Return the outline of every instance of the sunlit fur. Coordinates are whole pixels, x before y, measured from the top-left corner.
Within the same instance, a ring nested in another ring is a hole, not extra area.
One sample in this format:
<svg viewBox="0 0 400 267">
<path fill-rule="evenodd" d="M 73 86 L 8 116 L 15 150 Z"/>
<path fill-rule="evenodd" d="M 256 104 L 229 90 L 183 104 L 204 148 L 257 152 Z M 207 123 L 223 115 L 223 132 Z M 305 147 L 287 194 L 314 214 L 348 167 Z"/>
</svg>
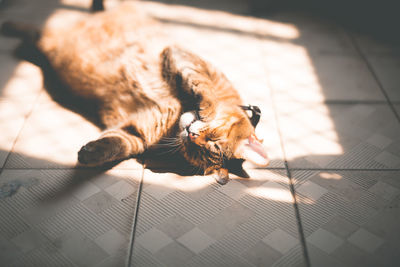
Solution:
<svg viewBox="0 0 400 267">
<path fill-rule="evenodd" d="M 154 20 L 150 19 L 132 3 L 126 3 L 113 10 L 93 14 L 78 12 L 68 15 L 56 14 L 47 22 L 37 43 L 37 47 L 45 54 L 63 82 L 67 84 L 73 94 L 96 101 L 101 120 L 105 129 L 100 138 L 84 145 L 79 153 L 79 161 L 84 164 L 97 165 L 134 156 L 164 140 L 175 149 L 180 150 L 186 159 L 193 165 L 208 172 L 221 168 L 226 160 L 234 157 L 235 148 L 239 141 L 254 134 L 254 129 L 244 111 L 238 107 L 242 102 L 237 92 L 223 74 L 201 58 L 177 46 L 172 45 L 166 35 L 160 31 L 160 27 Z M 179 119 L 182 113 L 191 110 L 197 110 L 204 127 L 198 130 L 196 139 L 192 139 L 187 136 L 187 129 L 179 129 Z"/>
</svg>

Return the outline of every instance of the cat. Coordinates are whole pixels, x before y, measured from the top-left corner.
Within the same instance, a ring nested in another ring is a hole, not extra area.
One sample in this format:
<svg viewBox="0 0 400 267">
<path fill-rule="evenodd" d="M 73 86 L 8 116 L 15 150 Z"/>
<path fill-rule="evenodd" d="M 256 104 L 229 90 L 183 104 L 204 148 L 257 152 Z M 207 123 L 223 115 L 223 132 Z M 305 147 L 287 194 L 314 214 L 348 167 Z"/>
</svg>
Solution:
<svg viewBox="0 0 400 267">
<path fill-rule="evenodd" d="M 255 126 L 246 112 L 239 94 L 224 74 L 206 61 L 188 50 L 172 43 L 165 34 L 161 33 L 159 24 L 140 10 L 136 4 L 131 2 L 124 3 L 111 10 L 103 10 L 103 1 L 94 0 L 92 6 L 93 13 L 81 13 L 58 21 L 57 14 L 48 20 L 41 31 L 19 23 L 7 22 L 3 24 L 2 31 L 5 35 L 22 37 L 37 47 L 46 57 L 63 83 L 67 85 L 71 94 L 86 99 L 95 101 L 98 113 L 105 130 L 98 139 L 92 141 L 83 146 L 78 153 L 78 160 L 80 164 L 91 166 L 99 166 L 109 162 L 119 161 L 138 155 L 155 146 L 163 140 L 172 140 L 173 144 L 190 164 L 204 171 L 204 174 L 212 174 L 220 185 L 227 183 L 229 178 L 226 162 L 232 159 L 248 160 L 258 165 L 266 166 L 269 161 L 265 148 L 255 134 Z"/>
</svg>

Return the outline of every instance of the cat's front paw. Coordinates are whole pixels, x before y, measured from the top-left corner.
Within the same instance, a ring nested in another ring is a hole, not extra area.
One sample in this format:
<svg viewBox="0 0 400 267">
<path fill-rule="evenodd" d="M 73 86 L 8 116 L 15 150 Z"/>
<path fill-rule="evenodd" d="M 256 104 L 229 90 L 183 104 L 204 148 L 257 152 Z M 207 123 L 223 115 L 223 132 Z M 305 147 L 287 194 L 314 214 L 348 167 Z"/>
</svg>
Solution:
<svg viewBox="0 0 400 267">
<path fill-rule="evenodd" d="M 213 171 L 213 175 L 212 175 L 218 184 L 225 185 L 229 180 L 229 174 L 228 170 L 224 168 L 220 168 Z"/>
<path fill-rule="evenodd" d="M 118 147 L 114 140 L 110 138 L 103 138 L 90 142 L 82 147 L 78 153 L 78 159 L 79 163 L 90 166 L 97 166 L 101 165 L 106 162 L 113 161 L 114 157 L 117 153 L 116 148 Z"/>
</svg>

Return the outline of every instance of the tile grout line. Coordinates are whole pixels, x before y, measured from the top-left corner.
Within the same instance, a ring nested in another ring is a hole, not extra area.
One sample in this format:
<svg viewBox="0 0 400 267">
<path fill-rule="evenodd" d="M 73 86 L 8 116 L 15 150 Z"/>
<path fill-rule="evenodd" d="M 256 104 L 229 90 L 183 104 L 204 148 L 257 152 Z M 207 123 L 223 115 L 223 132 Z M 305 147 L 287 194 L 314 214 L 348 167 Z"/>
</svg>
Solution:
<svg viewBox="0 0 400 267">
<path fill-rule="evenodd" d="M 393 172 L 400 171 L 400 169 L 398 168 L 393 168 L 395 169 L 390 168 L 382 169 L 378 169 L 352 168 L 298 168 L 294 167 L 296 168 L 290 168 L 291 170 L 298 171 L 305 171 L 309 170 L 310 171 L 346 171 L 350 172 L 355 171 L 363 171 L 382 172 Z"/>
<path fill-rule="evenodd" d="M 383 85 L 379 79 L 373 67 L 369 61 L 364 53 L 362 52 L 360 47 L 351 33 L 349 33 L 349 36 L 352 43 L 357 52 L 361 58 L 365 63 L 368 69 L 376 82 L 385 98 L 387 103 L 395 116 L 398 122 L 400 123 L 400 116 L 397 112 L 394 106 L 392 101 L 390 99 L 388 94 L 384 88 Z"/>
<path fill-rule="evenodd" d="M 34 103 L 30 111 L 25 115 L 24 116 L 24 120 L 23 124 L 19 130 L 14 140 L 10 150 L 7 155 L 3 165 L 0 171 L 0 175 L 2 174 L 3 170 L 8 169 L 5 167 L 9 159 L 22 132 L 25 126 L 27 121 L 32 114 L 38 104 L 40 98 L 43 92 L 43 87 L 40 92 L 37 96 L 34 101 Z M 27 168 L 22 168 L 25 169 Z"/>
<path fill-rule="evenodd" d="M 274 96 L 273 89 L 270 83 L 268 78 L 268 84 L 270 88 L 270 93 L 273 110 L 275 120 L 275 124 L 279 136 L 280 146 L 283 154 L 284 164 L 287 176 L 289 180 L 289 187 L 291 194 L 293 198 L 293 206 L 295 214 L 298 232 L 303 254 L 305 265 L 309 267 L 311 266 L 306 242 L 303 228 L 300 213 L 299 207 L 297 201 L 296 194 L 293 181 L 290 170 L 288 164 L 285 147 L 283 141 L 282 134 L 280 128 L 277 110 L 274 100 Z"/>
<path fill-rule="evenodd" d="M 142 165 L 142 173 L 141 178 L 137 192 L 136 203 L 133 220 L 132 231 L 129 246 L 128 257 L 126 266 L 129 267 L 133 266 L 132 260 L 133 256 L 134 245 L 136 230 L 137 223 L 138 219 L 139 209 L 141 199 L 141 195 L 143 186 L 145 167 L 146 166 Z"/>
</svg>

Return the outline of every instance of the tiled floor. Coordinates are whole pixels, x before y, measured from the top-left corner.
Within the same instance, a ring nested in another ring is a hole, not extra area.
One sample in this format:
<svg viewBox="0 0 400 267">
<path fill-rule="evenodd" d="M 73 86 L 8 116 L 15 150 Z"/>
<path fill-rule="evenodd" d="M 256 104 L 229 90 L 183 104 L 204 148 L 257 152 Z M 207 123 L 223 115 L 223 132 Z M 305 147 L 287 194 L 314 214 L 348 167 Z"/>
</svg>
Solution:
<svg viewBox="0 0 400 267">
<path fill-rule="evenodd" d="M 76 153 L 82 144 L 96 137 L 100 132 L 88 119 L 52 100 L 44 86 L 40 68 L 29 62 L 16 59 L 12 54 L 19 42 L 0 36 L 0 266 L 369 266 L 400 266 L 400 123 L 400 47 L 378 42 L 365 35 L 353 33 L 334 24 L 293 13 L 281 13 L 264 19 L 238 15 L 249 11 L 248 1 L 188 1 L 140 2 L 142 7 L 159 19 L 174 39 L 215 64 L 233 81 L 246 103 L 261 106 L 262 118 L 257 130 L 269 151 L 271 165 L 264 170 L 245 163 L 249 178 L 233 177 L 226 186 L 219 185 L 209 176 L 188 176 L 182 166 L 172 160 L 151 158 L 143 161 L 147 167 L 132 159 L 121 163 L 110 170 L 76 168 Z M 10 18 L 41 24 L 56 10 L 85 10 L 89 5 L 88 0 L 37 1 L 15 0 L 0 9 L 0 22 Z M 108 1 L 109 5 L 119 3 Z"/>
</svg>

